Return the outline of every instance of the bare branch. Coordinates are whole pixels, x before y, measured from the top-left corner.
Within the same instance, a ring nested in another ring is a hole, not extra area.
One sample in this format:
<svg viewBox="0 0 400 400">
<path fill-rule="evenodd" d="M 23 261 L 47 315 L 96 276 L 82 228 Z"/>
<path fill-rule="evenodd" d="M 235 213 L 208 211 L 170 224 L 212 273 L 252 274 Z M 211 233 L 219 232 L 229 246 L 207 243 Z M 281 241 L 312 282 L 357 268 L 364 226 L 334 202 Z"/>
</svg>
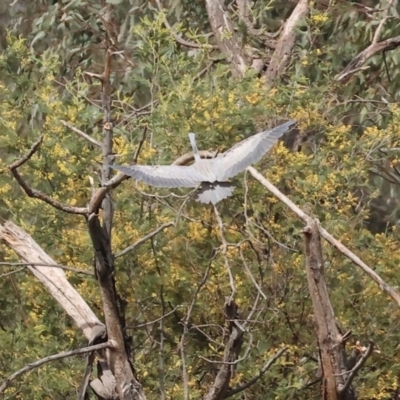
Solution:
<svg viewBox="0 0 400 400">
<path fill-rule="evenodd" d="M 142 134 L 142 136 L 138 144 L 138 146 L 134 155 L 133 162 L 135 164 L 136 164 L 140 153 L 143 145 L 145 141 L 147 135 L 147 131 L 148 127 L 146 126 L 143 131 Z"/>
<path fill-rule="evenodd" d="M 241 392 L 250 387 L 258 381 L 265 373 L 275 362 L 288 348 L 286 347 L 278 351 L 274 356 L 270 358 L 260 371 L 258 375 L 257 376 L 253 378 L 245 384 L 235 388 L 229 390 L 224 398 L 228 398 L 236 394 Z"/>
<path fill-rule="evenodd" d="M 107 348 L 111 348 L 112 346 L 110 342 L 106 342 L 108 343 L 103 343 L 74 350 L 62 352 L 60 353 L 43 358 L 35 362 L 28 364 L 24 367 L 8 377 L 2 384 L 0 387 L 0 393 L 3 393 L 6 388 L 10 386 L 11 382 L 21 375 L 42 365 L 52 361 L 73 356 L 76 355 L 88 353 Z"/>
<path fill-rule="evenodd" d="M 221 0 L 206 0 L 206 5 L 209 21 L 218 44 L 218 46 L 221 51 L 229 61 L 232 67 L 232 71 L 235 76 L 243 76 L 250 63 L 243 49 L 238 36 L 235 31 L 231 20 L 224 9 L 224 2 Z"/>
<path fill-rule="evenodd" d="M 186 47 L 193 48 L 200 48 L 204 47 L 203 45 L 188 41 L 180 37 L 173 29 L 169 23 L 165 14 L 163 19 L 165 27 L 169 30 L 172 35 L 177 42 Z M 162 13 L 164 12 L 160 0 L 155 0 L 158 8 Z"/>
<path fill-rule="evenodd" d="M 101 143 L 89 135 L 75 127 L 69 123 L 63 120 L 60 120 L 60 121 L 63 125 L 67 127 L 77 134 L 91 143 L 98 147 L 101 147 Z"/>
<path fill-rule="evenodd" d="M 309 11 L 308 0 L 299 0 L 291 15 L 286 22 L 281 35 L 279 39 L 265 75 L 265 82 L 267 87 L 271 87 L 274 83 L 275 79 L 282 74 L 289 62 L 290 58 L 295 42 L 297 25 L 307 16 Z"/>
<path fill-rule="evenodd" d="M 118 187 L 123 181 L 129 179 L 129 176 L 122 173 L 119 173 L 111 179 L 107 180 L 94 194 L 91 199 L 88 208 L 88 214 L 91 215 L 94 213 L 96 213 L 100 205 L 111 189 Z"/>
<path fill-rule="evenodd" d="M 93 271 L 76 269 L 77 268 L 62 265 L 58 264 L 44 264 L 32 263 L 12 262 L 0 262 L 0 266 L 31 266 L 36 267 L 34 266 L 49 267 L 58 268 L 69 271 L 87 275 L 94 276 L 94 275 Z"/>
<path fill-rule="evenodd" d="M 7 222 L 0 226 L 0 239 L 28 264 L 27 267 L 45 287 L 52 296 L 72 319 L 88 340 L 91 336 L 92 330 L 97 326 L 103 325 L 80 295 L 72 286 L 67 279 L 63 270 L 56 268 L 49 268 L 41 266 L 44 265 L 58 265 L 33 239 L 33 238 L 20 228 L 8 220 Z"/>
<path fill-rule="evenodd" d="M 341 388 L 339 385 L 339 393 L 345 393 L 351 384 L 356 374 L 360 369 L 363 365 L 367 359 L 372 353 L 374 350 L 374 342 L 371 341 L 366 351 L 361 357 L 356 364 L 349 373 L 349 374 L 345 383 Z"/>
<path fill-rule="evenodd" d="M 208 392 L 204 397 L 204 400 L 216 400 L 225 398 L 229 388 L 229 384 L 234 372 L 234 367 L 231 363 L 237 361 L 242 345 L 244 332 L 236 322 L 238 308 L 234 300 L 230 297 L 225 304 L 225 312 L 227 321 L 229 321 L 229 325 L 230 333 L 229 338 L 224 350 L 223 363 L 220 367 L 214 383 Z"/>
<path fill-rule="evenodd" d="M 46 203 L 59 210 L 67 213 L 76 214 L 87 215 L 87 209 L 83 207 L 76 207 L 63 204 L 53 199 L 46 194 L 31 188 L 25 181 L 19 173 L 18 168 L 31 159 L 31 158 L 38 149 L 43 140 L 44 135 L 42 135 L 32 146 L 27 154 L 14 162 L 8 166 L 14 177 L 25 192 L 29 197 L 36 198 Z"/>
<path fill-rule="evenodd" d="M 183 327 L 183 331 L 179 345 L 180 355 L 181 353 L 182 367 L 182 375 L 184 382 L 184 399 L 187 400 L 189 399 L 189 385 L 186 365 L 185 348 L 185 342 L 186 336 L 189 331 L 188 327 L 192 312 L 197 300 L 197 297 L 201 289 L 207 281 L 212 261 L 214 258 L 216 253 L 214 253 L 210 260 L 205 272 L 201 281 L 198 285 L 188 309 L 188 311 L 185 318 L 182 322 Z"/>
<path fill-rule="evenodd" d="M 175 307 L 171 310 L 171 311 L 163 315 L 155 320 L 146 323 L 138 324 L 140 325 L 130 326 L 129 325 L 125 328 L 128 329 L 138 329 L 144 327 L 153 325 L 158 322 L 162 320 L 168 316 L 174 313 L 175 313 L 176 310 L 182 306 L 179 305 Z"/>
<path fill-rule="evenodd" d="M 303 230 L 305 244 L 306 266 L 308 289 L 312 302 L 314 313 L 314 319 L 318 342 L 323 378 L 325 383 L 321 388 L 322 390 L 321 397 L 334 400 L 339 400 L 337 389 L 338 385 L 343 385 L 345 381 L 341 373 L 345 371 L 344 345 L 341 339 L 341 335 L 337 326 L 324 275 L 324 265 L 318 221 L 311 219 L 309 223 Z"/>
<path fill-rule="evenodd" d="M 21 267 L 23 268 L 18 268 L 17 270 L 11 271 L 7 273 L 0 274 L 0 279 L 3 278 L 4 278 L 13 274 L 15 274 L 22 271 L 26 269 L 26 267 Z"/>
<path fill-rule="evenodd" d="M 377 283 L 381 290 L 387 293 L 398 305 L 400 308 L 400 294 L 395 289 L 390 286 L 372 269 L 367 265 L 356 255 L 331 235 L 321 226 L 319 228 L 321 236 L 330 243 L 347 257 L 355 264 L 358 266 Z M 288 207 L 307 224 L 311 222 L 311 218 L 296 205 L 265 178 L 256 170 L 252 167 L 248 167 L 247 169 L 252 175 L 256 179 Z"/>
<path fill-rule="evenodd" d="M 111 180 L 111 166 L 114 158 L 113 151 L 113 127 L 111 111 L 111 97 L 112 89 L 111 84 L 112 54 L 110 42 L 112 42 L 112 32 L 109 33 L 105 40 L 107 49 L 105 54 L 104 69 L 101 78 L 102 89 L 101 94 L 101 99 L 103 118 L 102 141 L 101 146 L 102 160 L 101 179 L 102 183 L 108 182 L 109 186 L 102 187 L 93 194 L 89 207 L 88 226 L 89 233 L 95 253 L 95 265 L 102 302 L 108 340 L 116 345 L 112 348 L 108 349 L 105 356 L 110 378 L 115 379 L 112 384 L 110 390 L 116 392 L 121 400 L 142 400 L 146 398 L 141 385 L 134 374 L 133 367 L 129 359 L 129 345 L 123 329 L 123 322 L 117 301 L 117 295 L 114 274 L 114 259 L 111 247 L 111 239 L 114 214 L 113 204 L 109 192 L 112 187 L 127 178 L 124 174 L 119 174 Z M 112 6 L 108 5 L 103 17 L 104 26 L 108 30 L 112 30 Z M 100 205 L 102 209 L 102 218 L 101 222 L 98 213 Z"/>
<path fill-rule="evenodd" d="M 115 259 L 120 257 L 131 251 L 156 235 L 160 232 L 168 227 L 172 226 L 176 223 L 172 222 L 169 222 L 162 225 L 156 229 L 137 241 L 133 244 L 123 250 L 115 255 L 114 257 Z"/>
<path fill-rule="evenodd" d="M 365 69 L 369 67 L 363 67 L 367 60 L 379 53 L 382 52 L 393 50 L 400 46 L 400 36 L 396 36 L 379 42 L 374 42 L 364 50 L 355 57 L 343 70 L 335 79 L 337 82 L 346 83 L 352 75 L 353 76 L 356 72 Z"/>
<path fill-rule="evenodd" d="M 379 39 L 381 31 L 382 31 L 384 25 L 388 18 L 388 13 L 394 2 L 394 0 L 389 0 L 384 10 L 384 14 L 374 34 L 374 36 L 372 42 L 373 43 L 377 43 Z"/>
<path fill-rule="evenodd" d="M 231 288 L 231 300 L 233 301 L 234 296 L 236 292 L 235 280 L 234 279 L 227 255 L 227 246 L 228 248 L 227 242 L 224 235 L 223 223 L 221 217 L 215 204 L 214 205 L 214 211 L 219 229 L 221 241 L 222 241 L 221 250 L 222 255 L 224 259 L 224 264 L 227 271 Z"/>
</svg>

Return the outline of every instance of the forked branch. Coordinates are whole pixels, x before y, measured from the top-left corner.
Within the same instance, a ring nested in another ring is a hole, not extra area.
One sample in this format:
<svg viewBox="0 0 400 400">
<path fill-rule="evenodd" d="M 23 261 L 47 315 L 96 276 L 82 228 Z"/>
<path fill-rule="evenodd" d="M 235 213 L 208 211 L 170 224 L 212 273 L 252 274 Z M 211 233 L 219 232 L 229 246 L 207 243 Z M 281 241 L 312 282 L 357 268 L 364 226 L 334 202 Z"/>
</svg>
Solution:
<svg viewBox="0 0 400 400">
<path fill-rule="evenodd" d="M 44 135 L 41 135 L 37 141 L 33 144 L 27 154 L 14 162 L 8 166 L 14 177 L 21 187 L 29 197 L 38 199 L 48 204 L 61 211 L 68 213 L 85 215 L 87 211 L 85 207 L 76 207 L 63 204 L 53 199 L 46 194 L 30 187 L 22 177 L 19 172 L 18 168 L 28 161 L 36 152 L 39 148 L 43 140 Z"/>
</svg>

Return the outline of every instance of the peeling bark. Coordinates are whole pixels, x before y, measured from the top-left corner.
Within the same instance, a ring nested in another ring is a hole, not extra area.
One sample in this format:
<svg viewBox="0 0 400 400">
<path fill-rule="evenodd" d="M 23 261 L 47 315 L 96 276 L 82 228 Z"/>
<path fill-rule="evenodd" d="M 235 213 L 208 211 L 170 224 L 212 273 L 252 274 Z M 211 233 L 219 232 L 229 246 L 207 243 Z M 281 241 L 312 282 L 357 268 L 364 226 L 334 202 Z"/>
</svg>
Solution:
<svg viewBox="0 0 400 400">
<path fill-rule="evenodd" d="M 281 76 L 288 64 L 292 53 L 296 38 L 296 26 L 307 16 L 309 11 L 308 0 L 300 0 L 285 24 L 283 31 L 279 39 L 265 75 L 265 82 L 267 87 L 272 87 L 277 77 Z"/>
<path fill-rule="evenodd" d="M 224 9 L 223 0 L 206 0 L 206 8 L 211 26 L 220 50 L 227 58 L 230 62 L 232 67 L 232 72 L 234 76 L 242 76 L 245 74 L 246 70 L 250 63 L 243 49 L 239 39 L 235 31 L 231 20 Z"/>
<path fill-rule="evenodd" d="M 303 231 L 305 240 L 306 266 L 308 284 L 314 311 L 314 321 L 316 326 L 322 371 L 322 377 L 321 398 L 328 400 L 345 400 L 356 399 L 351 394 L 355 393 L 350 386 L 342 396 L 337 389 L 344 386 L 346 381 L 346 359 L 343 338 L 337 326 L 333 309 L 329 297 L 324 275 L 324 267 L 321 242 L 318 223 L 316 220 L 312 220 Z"/>
</svg>

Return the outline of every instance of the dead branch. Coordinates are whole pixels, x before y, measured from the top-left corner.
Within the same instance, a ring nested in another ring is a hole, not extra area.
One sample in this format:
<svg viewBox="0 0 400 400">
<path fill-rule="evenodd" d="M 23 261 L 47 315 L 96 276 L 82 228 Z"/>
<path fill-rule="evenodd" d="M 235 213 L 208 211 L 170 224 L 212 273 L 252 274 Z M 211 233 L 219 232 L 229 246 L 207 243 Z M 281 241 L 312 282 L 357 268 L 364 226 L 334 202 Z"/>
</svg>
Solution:
<svg viewBox="0 0 400 400">
<path fill-rule="evenodd" d="M 76 133 L 83 138 L 94 145 L 98 147 L 101 147 L 101 143 L 89 135 L 75 127 L 69 123 L 63 120 L 60 120 L 60 121 L 63 125 L 67 127 L 71 130 Z"/>
<path fill-rule="evenodd" d="M 352 75 L 353 76 L 356 72 L 365 69 L 369 67 L 363 67 L 363 64 L 372 57 L 379 53 L 388 51 L 393 50 L 400 46 L 400 36 L 396 36 L 385 40 L 373 43 L 355 57 L 343 70 L 336 78 L 335 76 L 335 81 L 342 83 L 346 83 Z"/>
<path fill-rule="evenodd" d="M 321 362 L 323 381 L 321 397 L 331 400 L 339 400 L 337 389 L 338 385 L 344 385 L 344 378 L 341 374 L 345 371 L 344 346 L 335 319 L 333 308 L 330 301 L 324 275 L 324 263 L 323 261 L 318 222 L 310 219 L 310 223 L 303 229 L 305 240 L 306 268 L 309 291 L 312 301 L 314 313 L 314 320 L 316 327 Z"/>
<path fill-rule="evenodd" d="M 6 388 L 10 386 L 11 382 L 23 374 L 42 365 L 52 361 L 77 355 L 97 351 L 103 349 L 112 347 L 111 343 L 107 342 L 74 350 L 62 352 L 54 355 L 43 358 L 35 362 L 28 364 L 24 367 L 8 377 L 2 384 L 0 387 L 0 393 L 3 393 Z"/>
<path fill-rule="evenodd" d="M 44 135 L 41 135 L 39 139 L 34 143 L 26 155 L 17 160 L 8 166 L 14 177 L 19 184 L 25 192 L 29 197 L 36 198 L 43 201 L 57 209 L 64 212 L 74 214 L 80 214 L 85 215 L 87 211 L 86 208 L 65 205 L 53 199 L 48 195 L 37 190 L 33 189 L 29 186 L 18 172 L 18 168 L 28 161 L 35 153 L 38 149 L 43 140 Z"/>
<path fill-rule="evenodd" d="M 275 362 L 288 348 L 286 347 L 278 351 L 274 356 L 270 358 L 260 371 L 258 375 L 247 382 L 247 383 L 240 386 L 239 387 L 228 390 L 224 398 L 225 399 L 230 397 L 245 390 L 250 387 L 258 381 L 265 373 Z"/>
<path fill-rule="evenodd" d="M 309 11 L 308 0 L 300 0 L 297 4 L 291 15 L 286 22 L 273 54 L 266 72 L 265 81 L 267 87 L 271 87 L 277 77 L 281 75 L 288 64 L 293 50 L 297 33 L 296 34 L 296 29 L 299 23 L 307 16 Z"/>
<path fill-rule="evenodd" d="M 378 284 L 379 288 L 388 294 L 398 305 L 400 308 L 400 294 L 395 289 L 390 286 L 372 269 L 367 265 L 356 255 L 340 242 L 327 232 L 324 228 L 320 226 L 319 229 L 321 236 L 359 267 Z M 247 169 L 255 179 L 256 179 L 288 207 L 307 224 L 308 224 L 313 220 L 305 213 L 296 205 L 273 185 L 255 169 L 252 167 L 248 167 Z"/>
<path fill-rule="evenodd" d="M 165 14 L 163 19 L 165 27 L 169 30 L 171 34 L 177 42 L 186 47 L 193 48 L 201 48 L 205 46 L 189 41 L 188 41 L 179 36 L 174 30 L 169 23 Z M 155 0 L 158 8 L 162 14 L 164 12 L 160 0 Z"/>
<path fill-rule="evenodd" d="M 218 371 L 215 381 L 211 388 L 204 398 L 206 400 L 221 400 L 225 398 L 228 392 L 230 380 L 233 376 L 235 370 L 234 365 L 230 365 L 237 360 L 242 346 L 244 332 L 238 323 L 236 323 L 238 316 L 238 307 L 232 298 L 230 297 L 225 304 L 225 308 L 226 320 L 229 321 L 229 329 L 230 333 L 228 341 L 226 345 L 222 362 L 223 362 Z"/>
<path fill-rule="evenodd" d="M 235 31 L 231 20 L 224 9 L 224 2 L 221 0 L 206 0 L 206 8 L 211 27 L 220 50 L 230 62 L 232 67 L 232 72 L 234 76 L 243 76 L 250 62 L 243 49 L 238 36 Z"/>
<path fill-rule="evenodd" d="M 90 338 L 92 330 L 97 326 L 103 326 L 103 325 L 80 295 L 72 286 L 68 281 L 63 270 L 56 268 L 43 267 L 40 265 L 58 265 L 33 239 L 33 238 L 20 228 L 8 220 L 2 226 L 0 223 L 0 239 L 28 264 L 28 268 L 40 281 L 52 296 L 72 319 L 81 330 L 87 339 Z"/>
<path fill-rule="evenodd" d="M 383 11 L 383 15 L 379 24 L 375 31 L 372 43 L 374 43 L 378 42 L 380 35 L 384 25 L 388 18 L 388 14 L 391 7 L 393 6 L 394 0 L 389 0 L 386 6 Z M 379 10 L 382 11 L 382 9 Z"/>
<path fill-rule="evenodd" d="M 115 255 L 114 258 L 116 259 L 120 257 L 133 250 L 153 237 L 163 230 L 171 226 L 175 225 L 175 223 L 173 222 L 169 222 L 162 225 L 156 229 L 134 243 Z"/>
</svg>

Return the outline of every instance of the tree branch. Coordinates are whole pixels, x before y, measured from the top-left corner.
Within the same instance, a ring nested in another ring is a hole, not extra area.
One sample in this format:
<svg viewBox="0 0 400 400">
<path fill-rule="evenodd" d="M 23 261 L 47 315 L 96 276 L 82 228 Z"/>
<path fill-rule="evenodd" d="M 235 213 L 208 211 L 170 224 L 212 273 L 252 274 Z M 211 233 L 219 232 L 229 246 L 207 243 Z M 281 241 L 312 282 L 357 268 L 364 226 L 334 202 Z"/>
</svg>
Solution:
<svg viewBox="0 0 400 400">
<path fill-rule="evenodd" d="M 320 225 L 319 230 L 322 237 L 336 248 L 354 263 L 358 266 L 377 283 L 381 290 L 387 293 L 397 304 L 400 308 L 400 294 L 395 289 L 390 286 L 372 269 L 367 265 L 356 255 L 331 235 Z M 288 207 L 308 225 L 312 219 L 265 178 L 256 170 L 252 167 L 248 167 L 247 169 L 255 179 L 256 179 Z"/>
<path fill-rule="evenodd" d="M 142 386 L 134 375 L 133 367 L 130 362 L 128 354 L 130 353 L 127 339 L 123 330 L 123 323 L 118 305 L 118 298 L 115 285 L 114 270 L 114 259 L 111 247 L 111 238 L 114 214 L 113 203 L 109 194 L 110 189 L 127 178 L 124 174 L 119 174 L 111 180 L 111 166 L 114 157 L 113 152 L 113 127 L 111 111 L 111 81 L 112 55 L 110 42 L 107 38 L 105 43 L 107 47 L 104 64 L 104 70 L 101 76 L 101 82 L 102 86 L 101 97 L 103 116 L 102 140 L 101 144 L 102 160 L 101 179 L 102 183 L 107 182 L 109 186 L 103 186 L 93 194 L 89 205 L 88 228 L 89 233 L 95 253 L 95 266 L 102 302 L 108 340 L 115 345 L 106 351 L 106 361 L 110 374 L 110 378 L 114 379 L 109 390 L 118 394 L 120 400 L 144 400 L 145 396 Z M 108 4 L 104 17 L 104 24 L 106 28 L 112 26 L 112 7 Z M 103 211 L 101 222 L 98 213 L 100 205 Z"/>
<path fill-rule="evenodd" d="M 0 239 L 28 264 L 28 268 L 45 287 L 52 296 L 72 319 L 81 330 L 87 339 L 90 339 L 92 330 L 97 326 L 103 326 L 103 325 L 80 295 L 72 286 L 68 281 L 63 270 L 56 268 L 41 267 L 41 265 L 54 265 L 58 264 L 33 240 L 33 238 L 20 228 L 8 220 L 2 226 L 0 223 Z"/>
<path fill-rule="evenodd" d="M 258 375 L 250 380 L 246 383 L 236 388 L 230 389 L 227 393 L 224 399 L 228 398 L 236 394 L 241 392 L 250 387 L 258 381 L 265 373 L 275 362 L 288 348 L 286 347 L 278 351 L 274 356 L 270 358 L 260 371 Z"/>
<path fill-rule="evenodd" d="M 76 214 L 86 215 L 87 209 L 83 207 L 76 207 L 63 204 L 53 199 L 46 194 L 31 188 L 25 181 L 19 173 L 18 168 L 28 161 L 35 153 L 38 149 L 43 140 L 44 135 L 41 135 L 39 139 L 34 143 L 26 155 L 17 160 L 8 166 L 14 177 L 19 184 L 28 196 L 32 198 L 36 198 L 46 203 L 59 210 L 67 213 Z"/>
<path fill-rule="evenodd" d="M 35 362 L 28 364 L 24 367 L 11 375 L 4 381 L 0 387 L 0 393 L 3 393 L 6 388 L 10 386 L 11 382 L 21 375 L 42 365 L 52 361 L 77 355 L 92 352 L 103 349 L 112 347 L 111 342 L 106 342 L 108 343 L 103 343 L 74 350 L 62 352 L 60 353 L 43 358 Z"/>
<path fill-rule="evenodd" d="M 345 393 L 350 386 L 355 376 L 367 359 L 372 353 L 374 350 L 374 342 L 371 341 L 366 351 L 361 357 L 356 364 L 349 373 L 349 374 L 345 383 L 343 386 L 339 386 L 339 393 Z"/>
<path fill-rule="evenodd" d="M 115 255 L 113 259 L 116 259 L 135 249 L 137 247 L 144 243 L 149 239 L 153 237 L 166 228 L 175 225 L 175 223 L 173 222 L 169 222 L 162 225 L 156 229 L 134 243 Z"/>
<path fill-rule="evenodd" d="M 226 319 L 229 323 L 230 336 L 226 345 L 222 362 L 223 362 L 219 369 L 214 383 L 208 393 L 204 396 L 204 400 L 217 400 L 225 398 L 229 388 L 229 384 L 234 372 L 234 365 L 232 365 L 237 359 L 241 349 L 243 341 L 243 336 L 244 332 L 236 321 L 238 316 L 237 313 L 238 307 L 233 299 L 229 298 L 225 304 L 225 309 Z"/>
<path fill-rule="evenodd" d="M 311 220 L 303 230 L 305 244 L 306 266 L 308 289 L 311 297 L 314 313 L 314 318 L 320 354 L 323 381 L 321 397 L 332 400 L 339 400 L 337 392 L 337 388 L 339 384 L 344 384 L 344 377 L 340 374 L 345 371 L 344 346 L 339 330 L 337 326 L 333 309 L 329 296 L 324 274 L 324 264 L 318 223 L 317 220 Z"/>
<path fill-rule="evenodd" d="M 75 127 L 69 123 L 63 120 L 60 120 L 60 121 L 63 125 L 67 127 L 89 142 L 98 147 L 101 148 L 101 143 L 89 135 Z"/>
<path fill-rule="evenodd" d="M 276 49 L 276 39 L 273 39 L 280 33 L 271 34 L 265 31 L 265 29 L 255 29 L 253 23 L 250 18 L 250 6 L 248 0 L 236 0 L 238 7 L 239 20 L 243 22 L 246 27 L 248 33 L 252 36 L 258 39 L 264 43 L 268 48 L 272 49 Z"/>
<path fill-rule="evenodd" d="M 231 20 L 224 9 L 224 2 L 221 0 L 206 0 L 206 7 L 210 24 L 217 41 L 218 46 L 221 51 L 229 61 L 231 63 L 233 76 L 243 76 L 246 71 L 248 65 L 250 64 L 235 31 Z"/>
<path fill-rule="evenodd" d="M 355 57 L 343 70 L 335 79 L 336 82 L 346 83 L 352 75 L 359 71 L 369 67 L 362 67 L 365 62 L 372 57 L 381 52 L 393 50 L 400 46 L 400 36 L 396 36 L 382 41 L 373 43 Z"/>
<path fill-rule="evenodd" d="M 297 25 L 307 16 L 309 11 L 308 0 L 300 0 L 293 11 L 291 15 L 286 22 L 281 35 L 276 46 L 276 48 L 272 56 L 267 70 L 265 76 L 265 82 L 267 87 L 271 87 L 277 77 L 281 75 L 288 64 L 295 42 Z"/>
<path fill-rule="evenodd" d="M 171 34 L 177 42 L 186 47 L 192 48 L 196 48 L 198 49 L 204 47 L 203 45 L 188 41 L 180 37 L 173 29 L 169 23 L 165 14 L 163 19 L 165 27 L 169 30 Z M 164 12 L 163 8 L 160 2 L 160 0 L 155 0 L 158 8 L 162 14 Z"/>
<path fill-rule="evenodd" d="M 24 263 L 20 262 L 0 262 L 0 266 L 23 266 L 27 267 L 30 266 L 34 267 L 38 266 L 45 267 L 58 268 L 69 271 L 87 275 L 94 276 L 94 275 L 93 271 L 76 269 L 77 268 L 56 264 L 48 264 L 28 263 L 29 262 Z"/>
</svg>

